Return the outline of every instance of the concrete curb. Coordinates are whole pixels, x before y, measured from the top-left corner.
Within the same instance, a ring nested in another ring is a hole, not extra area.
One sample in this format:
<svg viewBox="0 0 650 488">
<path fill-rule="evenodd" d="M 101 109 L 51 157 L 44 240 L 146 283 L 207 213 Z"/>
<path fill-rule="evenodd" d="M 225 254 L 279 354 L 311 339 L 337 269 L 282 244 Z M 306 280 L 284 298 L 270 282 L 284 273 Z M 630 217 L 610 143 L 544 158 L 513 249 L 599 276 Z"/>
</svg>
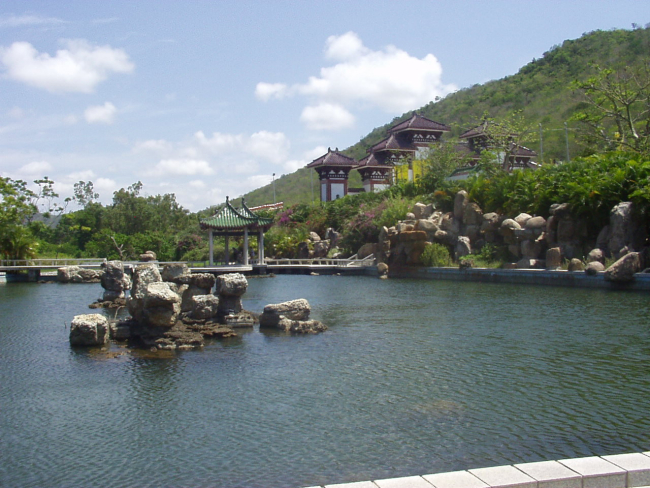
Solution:
<svg viewBox="0 0 650 488">
<path fill-rule="evenodd" d="M 324 488 L 638 488 L 650 486 L 650 451 L 647 452 L 548 461 L 474 469 L 463 471 L 369 481 L 324 485 Z M 308 488 L 323 488 L 314 486 Z"/>
</svg>

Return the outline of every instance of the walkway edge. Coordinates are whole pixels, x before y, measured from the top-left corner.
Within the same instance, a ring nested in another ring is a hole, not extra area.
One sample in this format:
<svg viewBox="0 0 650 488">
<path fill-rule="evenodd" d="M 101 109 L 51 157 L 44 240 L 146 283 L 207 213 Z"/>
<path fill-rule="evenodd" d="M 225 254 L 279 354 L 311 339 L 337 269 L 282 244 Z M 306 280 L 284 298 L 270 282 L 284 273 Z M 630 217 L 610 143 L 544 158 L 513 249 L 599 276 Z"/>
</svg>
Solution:
<svg viewBox="0 0 650 488">
<path fill-rule="evenodd" d="M 327 485 L 321 485 L 325 488 L 542 488 L 638 488 L 650 486 L 650 451 L 640 453 L 635 453 L 567 459 L 555 461 L 547 461 L 474 469 L 444 473 L 369 481 Z M 308 488 L 322 488 L 320 485 Z"/>
</svg>

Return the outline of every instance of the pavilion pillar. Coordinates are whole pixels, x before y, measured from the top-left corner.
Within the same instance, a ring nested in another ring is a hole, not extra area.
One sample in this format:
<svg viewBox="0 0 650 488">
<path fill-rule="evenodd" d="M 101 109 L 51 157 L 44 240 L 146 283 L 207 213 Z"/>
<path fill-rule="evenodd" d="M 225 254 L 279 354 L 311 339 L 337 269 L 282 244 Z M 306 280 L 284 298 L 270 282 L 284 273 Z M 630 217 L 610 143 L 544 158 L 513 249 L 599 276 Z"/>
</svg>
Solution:
<svg viewBox="0 0 650 488">
<path fill-rule="evenodd" d="M 225 264 L 228 265 L 229 265 L 230 258 L 229 251 L 229 236 L 227 233 L 225 236 Z"/>
<path fill-rule="evenodd" d="M 210 266 L 214 266 L 214 257 L 213 236 L 213 230 L 209 228 L 209 264 Z"/>
<path fill-rule="evenodd" d="M 244 266 L 248 266 L 249 262 L 249 244 L 248 233 L 248 229 L 246 226 L 244 229 L 244 257 L 243 262 Z"/>
<path fill-rule="evenodd" d="M 259 233 L 258 244 L 258 260 L 259 258 L 258 264 L 260 265 L 264 265 L 264 233 L 263 229 L 260 229 Z"/>
</svg>

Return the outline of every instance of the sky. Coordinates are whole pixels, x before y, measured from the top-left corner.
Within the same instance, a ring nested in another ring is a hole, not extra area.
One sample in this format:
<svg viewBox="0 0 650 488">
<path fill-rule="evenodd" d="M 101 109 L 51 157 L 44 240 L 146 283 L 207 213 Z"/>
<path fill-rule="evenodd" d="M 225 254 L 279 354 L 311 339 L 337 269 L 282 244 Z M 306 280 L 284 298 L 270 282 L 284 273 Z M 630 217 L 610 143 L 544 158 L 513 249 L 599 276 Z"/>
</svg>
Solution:
<svg viewBox="0 0 650 488">
<path fill-rule="evenodd" d="M 64 1 L 2 0 L 0 10 L 0 176 L 29 181 L 49 176 L 61 198 L 72 196 L 75 182 L 92 181 L 102 203 L 111 203 L 113 192 L 141 180 L 144 195 L 174 193 L 179 203 L 194 212 L 271 183 L 273 179 L 292 172 L 332 149 L 352 146 L 373 129 L 456 90 L 510 75 L 554 46 L 590 31 L 646 25 L 650 20 L 650 2 L 643 0 L 596 0 L 388 1 L 298 0 L 234 1 Z"/>
</svg>

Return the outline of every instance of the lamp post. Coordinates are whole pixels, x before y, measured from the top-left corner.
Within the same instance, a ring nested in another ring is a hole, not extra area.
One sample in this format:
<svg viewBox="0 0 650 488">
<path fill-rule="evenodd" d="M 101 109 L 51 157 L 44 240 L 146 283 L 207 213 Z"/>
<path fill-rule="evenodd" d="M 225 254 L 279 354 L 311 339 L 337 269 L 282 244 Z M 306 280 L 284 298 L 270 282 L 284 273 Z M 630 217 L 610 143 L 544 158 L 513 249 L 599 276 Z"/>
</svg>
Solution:
<svg viewBox="0 0 650 488">
<path fill-rule="evenodd" d="M 275 173 L 272 174 L 273 178 L 272 182 L 273 190 L 273 202 L 275 205 L 276 201 L 275 184 Z"/>
</svg>

